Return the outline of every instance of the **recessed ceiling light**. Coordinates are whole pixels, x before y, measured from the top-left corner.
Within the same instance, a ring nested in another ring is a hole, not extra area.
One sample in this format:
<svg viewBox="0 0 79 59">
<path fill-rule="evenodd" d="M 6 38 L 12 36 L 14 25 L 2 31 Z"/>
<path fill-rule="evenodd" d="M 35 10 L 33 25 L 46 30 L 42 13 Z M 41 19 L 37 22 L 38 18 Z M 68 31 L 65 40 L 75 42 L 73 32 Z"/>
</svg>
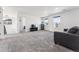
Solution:
<svg viewBox="0 0 79 59">
<path fill-rule="evenodd" d="M 56 8 L 54 9 L 58 9 L 60 8 Z"/>
</svg>

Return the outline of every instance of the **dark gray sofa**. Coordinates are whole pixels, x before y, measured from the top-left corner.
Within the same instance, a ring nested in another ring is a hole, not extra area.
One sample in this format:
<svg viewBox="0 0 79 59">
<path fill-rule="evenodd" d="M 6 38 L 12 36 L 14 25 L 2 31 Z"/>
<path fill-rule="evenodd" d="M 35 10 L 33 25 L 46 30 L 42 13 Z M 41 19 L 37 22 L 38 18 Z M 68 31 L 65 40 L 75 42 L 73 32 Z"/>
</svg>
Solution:
<svg viewBox="0 0 79 59">
<path fill-rule="evenodd" d="M 79 35 L 70 33 L 58 32 L 55 31 L 54 34 L 54 38 L 55 44 L 57 44 L 65 47 L 74 51 L 79 51 Z"/>
</svg>

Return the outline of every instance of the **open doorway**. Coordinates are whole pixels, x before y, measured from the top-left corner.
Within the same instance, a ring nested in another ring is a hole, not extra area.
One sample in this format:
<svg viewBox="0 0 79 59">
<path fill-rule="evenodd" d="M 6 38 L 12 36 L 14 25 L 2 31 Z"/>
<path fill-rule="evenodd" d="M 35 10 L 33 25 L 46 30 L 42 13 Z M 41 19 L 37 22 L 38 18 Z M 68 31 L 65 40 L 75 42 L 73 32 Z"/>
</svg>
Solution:
<svg viewBox="0 0 79 59">
<path fill-rule="evenodd" d="M 19 32 L 21 33 L 26 31 L 26 18 L 24 17 L 19 17 Z"/>
</svg>

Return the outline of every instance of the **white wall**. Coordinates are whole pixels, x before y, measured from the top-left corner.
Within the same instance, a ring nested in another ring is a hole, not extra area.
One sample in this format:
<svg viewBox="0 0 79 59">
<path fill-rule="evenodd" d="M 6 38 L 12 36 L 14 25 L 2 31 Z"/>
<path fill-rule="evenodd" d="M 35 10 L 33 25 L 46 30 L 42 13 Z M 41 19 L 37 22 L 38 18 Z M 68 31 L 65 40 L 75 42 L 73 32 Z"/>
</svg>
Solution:
<svg viewBox="0 0 79 59">
<path fill-rule="evenodd" d="M 23 26 L 26 26 L 26 32 L 29 31 L 29 30 L 31 26 L 31 24 L 35 24 L 38 28 L 39 29 L 40 29 L 40 25 L 41 21 L 40 16 L 32 16 L 28 14 L 18 13 L 18 29 L 19 33 L 21 30 L 22 32 Z M 19 19 L 20 21 L 20 17 L 23 23 L 20 24 Z"/>
<path fill-rule="evenodd" d="M 6 25 L 7 34 L 11 34 L 18 33 L 23 30 L 23 26 L 26 26 L 26 31 L 29 31 L 29 29 L 31 25 L 31 24 L 35 24 L 38 28 L 39 29 L 40 29 L 40 25 L 41 21 L 40 16 L 31 16 L 31 15 L 19 12 L 16 10 L 10 7 L 3 7 L 4 11 L 3 9 L 3 16 L 4 18 L 7 14 L 9 18 L 12 18 L 12 25 Z M 21 20 L 23 23 L 20 23 L 20 18 Z M 4 19 L 3 18 L 3 20 L 4 20 Z"/>
<path fill-rule="evenodd" d="M 52 17 L 56 16 L 60 16 L 61 17 L 61 21 L 58 28 L 54 30 L 61 31 L 63 31 L 64 28 L 70 28 L 74 26 L 79 26 L 79 9 L 75 9 L 70 11 L 69 11 L 61 13 L 60 13 L 53 15 L 52 16 Z"/>
<path fill-rule="evenodd" d="M 48 25 L 46 29 L 48 30 L 49 31 L 54 31 L 54 28 L 52 16 L 49 16 L 48 19 Z M 48 28 L 49 29 L 47 29 L 47 28 Z"/>
<path fill-rule="evenodd" d="M 1 6 L 0 7 L 0 36 L 3 36 L 4 34 L 4 30 L 2 18 L 3 16 L 3 10 Z"/>
<path fill-rule="evenodd" d="M 27 28 L 28 31 L 31 26 L 31 24 L 35 24 L 36 26 L 36 28 L 37 26 L 39 31 L 40 27 L 41 21 L 40 17 L 36 16 L 37 17 L 33 16 L 29 16 L 27 20 L 29 21 L 27 22 L 26 20 L 26 27 L 27 25 L 26 29 L 28 26 L 28 30 Z"/>
<path fill-rule="evenodd" d="M 5 26 L 7 31 L 7 34 L 10 34 L 17 33 L 17 11 L 12 8 L 8 7 L 3 7 L 3 15 L 4 19 L 2 20 L 4 20 L 6 15 L 8 15 L 9 18 L 12 18 L 12 25 L 7 25 Z"/>
</svg>

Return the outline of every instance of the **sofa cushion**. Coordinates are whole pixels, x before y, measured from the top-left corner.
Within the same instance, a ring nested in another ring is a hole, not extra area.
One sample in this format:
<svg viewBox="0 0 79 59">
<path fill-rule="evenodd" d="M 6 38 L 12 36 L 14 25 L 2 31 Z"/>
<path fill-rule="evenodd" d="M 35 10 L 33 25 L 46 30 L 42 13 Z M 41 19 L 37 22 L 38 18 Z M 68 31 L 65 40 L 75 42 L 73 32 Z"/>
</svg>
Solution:
<svg viewBox="0 0 79 59">
<path fill-rule="evenodd" d="M 72 34 L 68 33 L 60 32 L 54 32 L 54 38 L 55 44 L 57 44 L 65 47 L 74 51 L 78 51 L 79 53 L 79 35 Z"/>
<path fill-rule="evenodd" d="M 71 28 L 70 29 L 68 32 L 69 33 L 75 34 L 79 31 L 79 27 L 77 26 L 75 26 Z"/>
<path fill-rule="evenodd" d="M 79 31 L 75 34 L 79 35 Z"/>
</svg>

